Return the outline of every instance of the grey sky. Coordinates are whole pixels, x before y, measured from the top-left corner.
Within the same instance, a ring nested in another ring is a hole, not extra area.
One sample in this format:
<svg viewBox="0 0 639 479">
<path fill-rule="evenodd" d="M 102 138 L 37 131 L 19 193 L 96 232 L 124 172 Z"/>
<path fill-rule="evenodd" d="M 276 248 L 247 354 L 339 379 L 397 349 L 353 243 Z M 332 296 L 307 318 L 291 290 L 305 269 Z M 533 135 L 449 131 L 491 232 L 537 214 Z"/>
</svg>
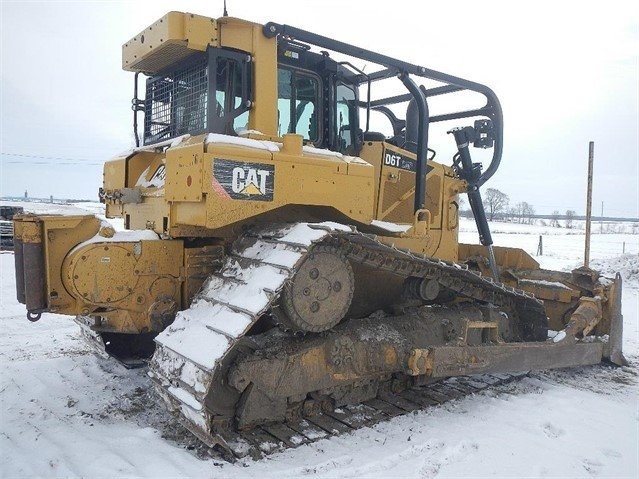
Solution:
<svg viewBox="0 0 639 479">
<path fill-rule="evenodd" d="M 270 21 L 289 24 L 491 86 L 501 100 L 505 119 L 505 145 L 502 166 L 486 187 L 496 187 L 510 195 L 511 202 L 528 201 L 541 213 L 573 209 L 582 214 L 585 209 L 586 162 L 589 140 L 595 141 L 595 177 L 594 210 L 598 215 L 603 200 L 605 215 L 639 216 L 638 160 L 639 10 L 635 1 L 578 2 L 557 0 L 529 2 L 484 1 L 424 2 L 398 0 L 382 4 L 365 1 L 249 1 L 227 0 L 230 15 L 262 23 Z M 46 1 L 1 1 L 2 46 L 1 63 L 1 145 L 0 194 L 42 196 L 95 198 L 102 179 L 101 162 L 133 145 L 130 98 L 134 75 L 121 71 L 121 44 L 171 9 L 216 17 L 222 15 L 222 1 Z M 438 155 L 438 160 L 449 163 L 445 155 Z"/>
</svg>

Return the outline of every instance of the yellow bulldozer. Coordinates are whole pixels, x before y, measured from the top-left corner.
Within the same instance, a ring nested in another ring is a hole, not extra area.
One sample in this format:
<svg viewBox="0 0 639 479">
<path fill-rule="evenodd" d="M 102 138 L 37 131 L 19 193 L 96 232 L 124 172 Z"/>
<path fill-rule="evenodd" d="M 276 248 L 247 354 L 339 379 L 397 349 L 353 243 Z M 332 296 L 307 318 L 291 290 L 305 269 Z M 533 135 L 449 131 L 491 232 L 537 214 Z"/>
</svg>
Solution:
<svg viewBox="0 0 639 479">
<path fill-rule="evenodd" d="M 168 407 L 205 443 L 227 445 L 228 434 L 286 420 L 317 408 L 324 411 L 377 398 L 381 390 L 425 384 L 437 378 L 595 364 L 605 360 L 622 365 L 621 277 L 607 278 L 585 267 L 569 272 L 547 271 L 522 250 L 493 246 L 479 190 L 500 165 L 503 142 L 502 110 L 494 92 L 486 86 L 286 25 L 271 23 L 262 25 L 226 16 L 217 19 L 171 11 L 122 46 L 123 69 L 135 73 L 133 111 L 136 147 L 105 163 L 103 187 L 98 191 L 108 218 L 122 218 L 124 231 L 94 216 L 20 215 L 14 219 L 17 296 L 33 322 L 44 312 L 73 315 L 84 332 L 129 366 L 143 361 Z M 459 207 L 461 194 L 466 194 L 477 225 L 480 245 L 458 243 Z M 449 146 L 455 153 L 441 164 L 433 159 Z M 144 99 L 138 98 L 140 75 L 146 78 Z M 471 157 L 471 146 L 485 159 L 476 163 Z"/>
</svg>

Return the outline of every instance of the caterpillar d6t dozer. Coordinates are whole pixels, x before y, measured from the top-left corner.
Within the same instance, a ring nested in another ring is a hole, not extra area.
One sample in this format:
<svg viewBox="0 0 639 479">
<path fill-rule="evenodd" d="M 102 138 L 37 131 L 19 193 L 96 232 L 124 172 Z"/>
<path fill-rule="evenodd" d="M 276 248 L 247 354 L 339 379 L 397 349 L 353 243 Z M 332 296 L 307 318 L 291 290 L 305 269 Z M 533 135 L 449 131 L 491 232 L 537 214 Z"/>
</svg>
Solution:
<svg viewBox="0 0 639 479">
<path fill-rule="evenodd" d="M 621 281 L 582 267 L 569 273 L 544 270 L 524 251 L 493 246 L 479 188 L 495 174 L 502 156 L 502 112 L 496 95 L 486 86 L 285 25 L 170 12 L 123 45 L 123 69 L 135 72 L 134 125 L 138 146 L 106 163 L 100 196 L 108 218 L 122 218 L 125 228 L 121 231 L 93 216 L 21 215 L 15 219 L 15 253 L 18 300 L 26 304 L 28 319 L 37 320 L 43 312 L 71 315 L 111 353 L 130 365 L 134 358 L 148 358 L 149 373 L 168 406 L 204 443 L 226 445 L 229 435 L 318 410 L 326 411 L 376 398 L 381 392 L 425 384 L 436 378 L 593 364 L 606 360 L 622 364 Z M 480 245 L 458 244 L 458 215 L 460 194 L 466 194 L 478 227 Z M 451 161 L 435 162 L 435 151 L 449 148 Z M 139 74 L 146 76 L 145 99 L 138 98 Z M 471 146 L 483 159 L 485 167 L 471 159 Z M 143 135 L 139 139 L 137 119 L 143 114 Z"/>
</svg>

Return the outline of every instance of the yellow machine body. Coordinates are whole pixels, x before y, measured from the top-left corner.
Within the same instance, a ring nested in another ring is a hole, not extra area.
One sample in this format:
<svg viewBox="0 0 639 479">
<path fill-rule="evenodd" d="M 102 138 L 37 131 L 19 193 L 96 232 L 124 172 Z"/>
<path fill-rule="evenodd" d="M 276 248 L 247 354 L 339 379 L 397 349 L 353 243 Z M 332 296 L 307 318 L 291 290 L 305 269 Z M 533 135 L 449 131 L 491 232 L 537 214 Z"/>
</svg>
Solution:
<svg viewBox="0 0 639 479">
<path fill-rule="evenodd" d="M 162 330 L 177 310 L 187 307 L 205 277 L 214 271 L 229 244 L 248 226 L 307 220 L 342 222 L 376 234 L 383 243 L 454 263 L 459 260 L 458 227 L 459 194 L 465 192 L 468 184 L 456 175 L 451 167 L 429 160 L 424 209 L 414 213 L 416 173 L 401 167 L 401 161 L 416 161 L 416 154 L 382 140 L 364 141 L 356 156 L 315 148 L 299 134 L 286 133 L 278 137 L 278 40 L 264 36 L 262 25 L 228 17 L 216 19 L 172 11 L 122 45 L 124 70 L 152 75 L 194 54 L 212 47 L 245 52 L 253 66 L 253 99 L 248 112 L 246 132 L 236 136 L 205 133 L 139 147 L 105 163 L 102 196 L 108 218 L 123 218 L 126 230 L 143 230 L 156 233 L 158 240 L 115 241 L 111 238 L 100 239 L 100 222 L 93 217 L 24 217 L 17 222 L 16 237 L 26 245 L 41 242 L 46 280 L 27 309 L 93 317 L 96 330 L 136 333 Z M 502 269 L 514 266 L 507 256 L 500 255 Z M 510 257 L 530 257 L 517 249 Z M 384 229 L 386 223 L 403 227 L 398 229 Z"/>
<path fill-rule="evenodd" d="M 95 216 L 19 215 L 13 218 L 17 297 L 33 322 L 46 312 L 75 316 L 84 334 L 126 365 L 146 366 L 166 404 L 202 442 L 232 449 L 227 439 L 255 426 L 276 423 L 377 398 L 379 394 L 425 384 L 436 378 L 594 364 L 606 359 L 622 366 L 621 277 L 603 279 L 597 272 L 581 267 L 569 273 L 544 270 L 523 250 L 493 246 L 479 188 L 497 171 L 503 150 L 503 128 L 500 102 L 488 87 L 284 25 L 261 25 L 229 17 L 217 19 L 172 11 L 124 44 L 122 68 L 135 73 L 134 107 L 136 147 L 106 162 L 100 195 L 107 218 L 121 218 L 122 232 Z M 450 166 L 436 162 L 429 124 L 474 119 L 474 126 L 454 125 L 445 136 L 458 146 Z M 430 115 L 430 98 L 460 92 L 484 95 L 485 107 Z M 459 194 L 466 193 L 483 245 L 459 244 Z M 401 94 L 372 100 L 372 83 L 386 80 L 403 83 Z M 371 111 L 386 116 L 393 134 L 369 131 Z M 333 52 L 383 67 L 367 74 L 348 61 L 335 61 Z M 471 159 L 469 146 L 493 151 L 487 168 Z M 137 98 L 138 75 L 147 75 L 145 100 Z M 143 142 L 138 141 L 137 114 L 144 111 Z M 405 119 L 391 108 L 405 103 Z M 432 82 L 418 86 L 411 78 Z"/>
<path fill-rule="evenodd" d="M 31 312 L 46 311 L 90 317 L 94 330 L 130 333 L 162 331 L 178 310 L 186 308 L 206 277 L 215 272 L 231 244 L 247 227 L 299 221 L 333 221 L 352 225 L 363 231 L 375 234 L 382 243 L 452 263 L 482 254 L 480 246 L 461 246 L 457 243 L 459 197 L 469 186 L 450 166 L 428 160 L 423 208 L 415 212 L 416 172 L 401 165 L 418 161 L 415 153 L 382 139 L 364 140 L 354 156 L 349 148 L 341 153 L 317 147 L 301 134 L 281 132 L 278 105 L 278 40 L 264 35 L 264 26 L 231 17 L 216 19 L 172 11 L 122 45 L 123 69 L 151 76 L 208 48 L 232 50 L 250 62 L 253 96 L 246 108 L 246 128 L 236 135 L 213 133 L 189 134 L 135 148 L 105 163 L 102 196 L 108 218 L 122 218 L 126 229 L 155 233 L 154 239 L 126 238 L 121 240 L 92 217 L 24 216 L 16 221 L 16 239 L 23 246 L 19 253 L 29 259 L 34 248 L 44 280 L 31 278 L 28 273 L 17 294 Z M 539 282 L 502 278 L 515 287 L 529 290 L 558 306 L 548 314 L 559 328 L 567 305 L 575 305 L 581 294 L 577 288 L 550 288 Z M 499 250 L 498 261 L 501 269 L 539 271 L 537 263 L 521 250 Z M 482 272 L 490 274 L 484 263 Z M 297 55 L 287 50 L 285 56 Z"/>
</svg>

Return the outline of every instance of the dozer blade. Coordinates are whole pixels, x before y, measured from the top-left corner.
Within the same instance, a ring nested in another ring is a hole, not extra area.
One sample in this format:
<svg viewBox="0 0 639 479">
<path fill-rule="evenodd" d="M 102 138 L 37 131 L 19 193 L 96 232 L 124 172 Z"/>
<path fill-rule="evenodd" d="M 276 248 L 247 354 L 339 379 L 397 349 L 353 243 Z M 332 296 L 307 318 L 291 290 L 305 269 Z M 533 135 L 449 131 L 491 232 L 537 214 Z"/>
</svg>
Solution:
<svg viewBox="0 0 639 479">
<path fill-rule="evenodd" d="M 604 345 L 601 359 L 620 366 L 629 364 L 622 354 L 623 330 L 623 320 L 621 304 L 622 288 L 622 277 L 617 273 L 614 278 L 604 276 L 599 272 L 586 267 L 580 267 L 570 272 L 541 269 L 537 261 L 521 249 L 504 247 L 495 247 L 495 253 L 501 274 L 501 279 L 504 283 L 532 294 L 544 302 L 544 309 L 547 316 L 549 329 L 559 332 L 554 338 L 554 342 L 564 341 L 573 342 L 589 336 L 601 340 Z M 460 261 L 470 265 L 485 274 L 489 274 L 488 263 L 480 246 L 476 245 L 460 244 Z"/>
</svg>

